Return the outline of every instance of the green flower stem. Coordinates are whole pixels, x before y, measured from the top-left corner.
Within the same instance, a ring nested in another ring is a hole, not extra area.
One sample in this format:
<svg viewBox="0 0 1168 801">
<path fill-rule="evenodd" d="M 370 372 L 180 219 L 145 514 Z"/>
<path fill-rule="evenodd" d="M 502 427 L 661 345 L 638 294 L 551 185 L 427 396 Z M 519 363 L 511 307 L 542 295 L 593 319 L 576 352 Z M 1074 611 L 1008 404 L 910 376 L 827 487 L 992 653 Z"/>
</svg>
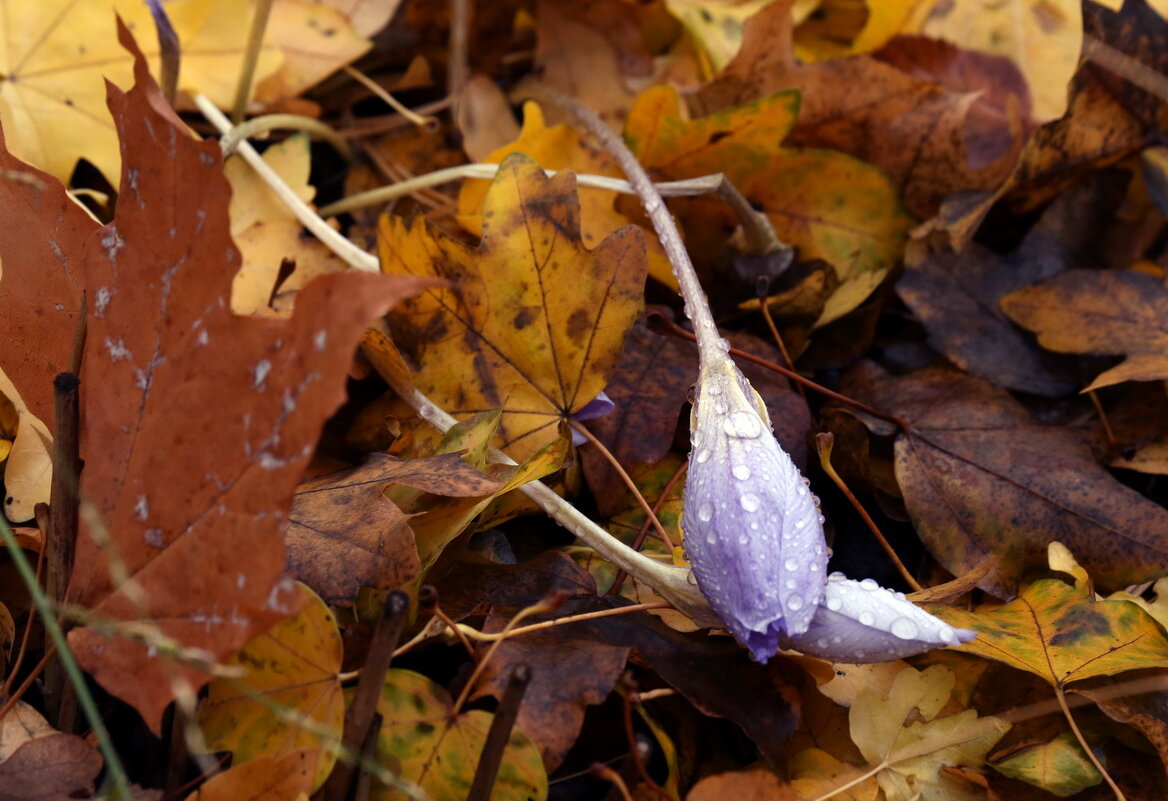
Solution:
<svg viewBox="0 0 1168 801">
<path fill-rule="evenodd" d="M 48 600 L 37 580 L 34 571 L 6 521 L 0 518 L 0 535 L 17 570 L 28 591 L 46 630 L 57 650 L 57 655 L 76 693 L 79 705 L 97 741 L 105 762 L 105 766 L 114 788 L 114 797 L 128 801 L 132 798 L 130 783 L 82 673 L 69 647 L 65 636 L 53 613 Z"/>
</svg>

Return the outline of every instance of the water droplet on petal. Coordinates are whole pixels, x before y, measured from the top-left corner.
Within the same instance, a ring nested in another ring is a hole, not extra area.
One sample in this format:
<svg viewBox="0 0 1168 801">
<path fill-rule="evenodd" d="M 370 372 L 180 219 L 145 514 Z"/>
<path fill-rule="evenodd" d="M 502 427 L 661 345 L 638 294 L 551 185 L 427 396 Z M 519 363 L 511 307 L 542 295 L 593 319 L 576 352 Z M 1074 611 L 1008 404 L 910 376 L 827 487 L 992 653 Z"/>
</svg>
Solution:
<svg viewBox="0 0 1168 801">
<path fill-rule="evenodd" d="M 805 527 L 807 521 L 802 518 L 795 520 L 794 525 L 795 529 L 799 530 Z"/>
<path fill-rule="evenodd" d="M 712 518 L 713 508 L 711 504 L 707 503 L 703 503 L 698 509 L 697 514 L 698 518 L 703 522 L 708 522 Z"/>
<path fill-rule="evenodd" d="M 762 426 L 761 419 L 755 414 L 744 411 L 736 411 L 723 421 L 723 431 L 730 436 L 751 439 L 759 437 L 762 433 Z"/>
<path fill-rule="evenodd" d="M 784 562 L 783 566 L 785 570 L 790 571 L 797 571 L 799 567 L 799 563 L 796 559 L 788 557 Z"/>
<path fill-rule="evenodd" d="M 752 493 L 746 493 L 739 498 L 740 504 L 745 511 L 749 512 L 753 512 L 757 510 L 762 502 L 759 496 Z"/>
<path fill-rule="evenodd" d="M 957 638 L 953 629 L 948 626 L 942 626 L 937 633 L 940 640 L 945 643 L 952 644 L 956 642 Z"/>
<path fill-rule="evenodd" d="M 706 389 L 707 393 L 712 396 L 716 396 L 722 394 L 723 388 L 721 382 L 715 381 L 711 381 L 709 385 Z"/>
<path fill-rule="evenodd" d="M 865 590 L 871 592 L 879 589 L 878 583 L 874 579 L 866 578 L 860 581 L 860 586 Z"/>
<path fill-rule="evenodd" d="M 787 599 L 787 607 L 793 611 L 796 611 L 802 608 L 804 604 L 803 599 L 798 596 L 793 596 Z"/>
<path fill-rule="evenodd" d="M 866 611 L 862 611 L 857 618 L 862 625 L 869 626 L 874 625 L 875 619 L 873 613 Z"/>
<path fill-rule="evenodd" d="M 742 480 L 748 480 L 751 476 L 751 472 L 749 467 L 744 464 L 737 464 L 733 466 L 731 471 L 735 478 Z"/>
<path fill-rule="evenodd" d="M 749 541 L 749 537 L 745 534 L 741 534 L 738 538 L 738 543 L 740 546 L 744 546 L 748 545 Z M 756 562 L 752 564 L 757 564 Z"/>
<path fill-rule="evenodd" d="M 801 496 L 807 495 L 808 491 L 805 485 L 800 484 L 797 488 L 797 494 Z"/>
<path fill-rule="evenodd" d="M 706 542 L 711 545 L 715 545 L 718 542 L 716 534 L 712 531 L 706 535 Z"/>
<path fill-rule="evenodd" d="M 728 412 L 729 408 L 728 404 L 723 400 L 720 399 L 715 402 L 715 411 L 719 414 L 725 414 Z"/>
<path fill-rule="evenodd" d="M 890 631 L 893 635 L 901 639 L 908 640 L 917 638 L 919 634 L 919 629 L 916 623 L 907 618 L 898 618 L 891 623 Z"/>
<path fill-rule="evenodd" d="M 827 609 L 831 611 L 838 611 L 842 606 L 842 600 L 837 597 L 832 597 L 827 599 L 826 604 Z"/>
<path fill-rule="evenodd" d="M 789 589 L 795 589 L 798 585 L 798 581 L 792 578 L 790 578 L 785 581 L 785 586 Z"/>
</svg>

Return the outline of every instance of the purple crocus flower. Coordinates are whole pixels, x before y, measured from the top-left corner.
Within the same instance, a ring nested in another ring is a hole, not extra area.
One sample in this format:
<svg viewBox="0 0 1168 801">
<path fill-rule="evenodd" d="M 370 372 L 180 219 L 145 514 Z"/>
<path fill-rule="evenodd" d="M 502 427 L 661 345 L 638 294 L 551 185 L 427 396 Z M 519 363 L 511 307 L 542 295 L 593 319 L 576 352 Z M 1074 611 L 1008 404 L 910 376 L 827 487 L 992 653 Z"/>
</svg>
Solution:
<svg viewBox="0 0 1168 801">
<path fill-rule="evenodd" d="M 873 579 L 849 580 L 838 572 L 828 577 L 823 601 L 819 605 L 808 629 L 802 634 L 783 638 L 782 645 L 814 657 L 853 664 L 889 661 L 913 655 L 936 648 L 968 642 L 976 636 L 976 631 L 952 628 L 941 620 L 910 603 L 903 594 L 882 588 Z"/>
<path fill-rule="evenodd" d="M 571 416 L 571 420 L 584 421 L 601 417 L 608 414 L 615 409 L 615 404 L 604 391 L 602 391 L 578 411 Z M 588 441 L 586 437 L 572 427 L 571 434 L 573 445 L 580 447 Z"/>
<path fill-rule="evenodd" d="M 794 463 L 777 443 L 761 399 L 729 359 L 702 364 L 691 419 L 691 450 L 684 504 L 685 545 L 698 585 L 728 629 L 757 661 L 765 662 L 776 652 L 781 635 L 796 636 L 807 631 L 824 595 L 828 554 L 816 501 Z"/>
</svg>

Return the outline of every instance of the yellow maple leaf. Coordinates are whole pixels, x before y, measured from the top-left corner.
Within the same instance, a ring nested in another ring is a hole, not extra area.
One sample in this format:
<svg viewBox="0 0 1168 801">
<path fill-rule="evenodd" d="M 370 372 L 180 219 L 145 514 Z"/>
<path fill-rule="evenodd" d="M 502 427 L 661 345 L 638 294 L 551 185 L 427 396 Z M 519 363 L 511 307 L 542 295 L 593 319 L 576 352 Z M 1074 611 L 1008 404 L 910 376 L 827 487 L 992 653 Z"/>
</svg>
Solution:
<svg viewBox="0 0 1168 801">
<path fill-rule="evenodd" d="M 452 285 L 431 289 L 400 305 L 389 319 L 396 344 L 412 359 L 417 370 L 413 382 L 437 403 L 459 418 L 503 406 L 500 437 L 512 456 L 521 461 L 558 437 L 559 422 L 579 411 L 601 392 L 620 355 L 625 338 L 641 308 L 646 269 L 644 238 L 632 225 L 612 233 L 591 252 L 580 241 L 580 207 L 571 173 L 562 173 L 549 180 L 529 158 L 516 153 L 504 161 L 483 202 L 483 238 L 477 249 L 444 235 L 417 218 L 411 225 L 394 216 L 383 219 L 379 239 L 382 269 L 386 273 L 441 277 Z"/>
<path fill-rule="evenodd" d="M 241 157 L 234 156 L 225 163 L 224 170 L 233 191 L 229 209 L 232 236 L 242 255 L 242 266 L 232 282 L 232 310 L 238 314 L 278 314 L 285 317 L 291 314 L 291 300 L 295 293 L 316 276 L 345 269 L 346 265 L 318 240 L 301 237 L 302 225 L 291 211 Z M 305 135 L 297 135 L 267 149 L 262 157 L 306 203 L 313 199 L 316 190 L 308 183 L 310 164 L 309 142 Z M 294 271 L 281 285 L 273 306 L 268 304 L 282 263 L 286 258 L 294 262 Z"/>
<path fill-rule="evenodd" d="M 531 100 L 524 104 L 524 121 L 519 137 L 513 142 L 491 153 L 484 161 L 497 164 L 512 153 L 522 153 L 533 159 L 545 170 L 571 170 L 578 173 L 618 177 L 624 176 L 610 154 L 586 143 L 574 129 L 565 124 L 547 126 L 540 106 Z M 619 194 L 614 191 L 585 187 L 579 189 L 582 242 L 589 248 L 595 247 L 609 234 L 630 222 L 629 218 L 615 209 L 614 204 Z M 468 180 L 463 184 L 458 197 L 460 224 L 473 234 L 482 235 L 482 222 L 479 212 L 490 184 L 484 180 Z M 677 282 L 657 236 L 647 236 L 649 274 L 655 279 L 676 290 Z"/>
<path fill-rule="evenodd" d="M 105 103 L 104 79 L 126 87 L 132 82 L 132 57 L 117 41 L 115 11 L 133 32 L 157 75 L 158 47 L 153 20 L 145 3 L 138 0 L 114 0 L 110 3 L 77 2 L 73 0 L 48 0 L 32 3 L 9 3 L 0 25 L 0 76 L 0 114 L 11 153 L 67 182 L 78 159 L 84 156 L 116 184 L 120 161 L 117 136 Z M 180 39 L 182 51 L 180 88 L 203 92 L 220 105 L 230 104 L 247 38 L 250 13 L 248 4 L 227 0 L 177 0 L 166 5 L 166 11 Z M 282 56 L 273 48 L 262 50 L 256 73 L 260 78 L 272 73 L 279 65 Z"/>
</svg>

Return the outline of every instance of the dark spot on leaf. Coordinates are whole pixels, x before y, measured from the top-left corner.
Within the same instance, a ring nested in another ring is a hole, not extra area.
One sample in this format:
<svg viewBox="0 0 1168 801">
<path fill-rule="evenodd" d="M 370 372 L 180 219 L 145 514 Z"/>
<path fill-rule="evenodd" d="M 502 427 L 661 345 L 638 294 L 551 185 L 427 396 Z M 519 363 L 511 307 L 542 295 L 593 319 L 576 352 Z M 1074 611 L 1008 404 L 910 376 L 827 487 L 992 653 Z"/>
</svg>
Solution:
<svg viewBox="0 0 1168 801">
<path fill-rule="evenodd" d="M 537 315 L 537 310 L 533 307 L 525 307 L 513 318 L 513 325 L 518 329 L 523 329 L 532 323 L 535 319 Z"/>
<path fill-rule="evenodd" d="M 578 309 L 569 316 L 567 332 L 570 338 L 578 344 L 583 342 L 586 337 L 593 327 L 593 321 L 591 316 L 587 310 L 583 309 Z"/>
<path fill-rule="evenodd" d="M 718 131 L 711 134 L 708 140 L 708 144 L 712 145 L 732 135 L 732 133 L 728 131 Z"/>
<path fill-rule="evenodd" d="M 1061 647 L 1076 644 L 1099 637 L 1112 635 L 1111 626 L 1106 616 L 1093 610 L 1081 608 L 1075 608 L 1057 620 L 1060 631 L 1051 638 L 1050 643 L 1051 647 Z"/>
<path fill-rule="evenodd" d="M 417 731 L 424 734 L 427 734 L 434 731 L 435 727 L 431 724 L 423 721 L 419 721 L 416 725 Z"/>
</svg>

